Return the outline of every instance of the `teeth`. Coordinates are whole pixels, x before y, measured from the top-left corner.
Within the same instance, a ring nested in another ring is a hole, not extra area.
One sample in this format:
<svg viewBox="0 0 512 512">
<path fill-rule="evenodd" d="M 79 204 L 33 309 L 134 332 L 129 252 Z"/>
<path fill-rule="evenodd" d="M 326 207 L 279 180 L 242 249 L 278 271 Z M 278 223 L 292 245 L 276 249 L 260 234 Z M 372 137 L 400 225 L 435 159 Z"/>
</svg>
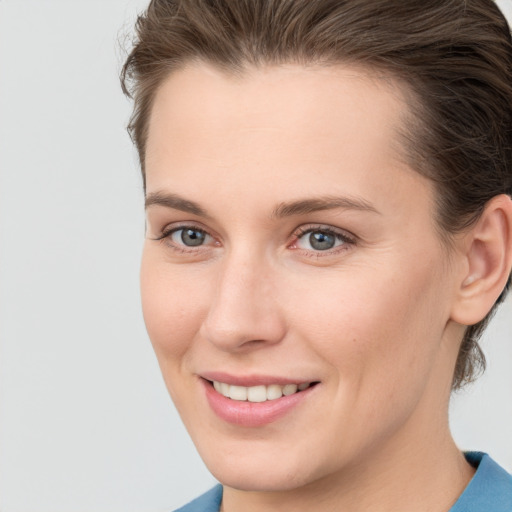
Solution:
<svg viewBox="0 0 512 512">
<path fill-rule="evenodd" d="M 243 401 L 247 400 L 248 391 L 247 387 L 231 385 L 229 388 L 229 398 L 236 400 Z"/>
<path fill-rule="evenodd" d="M 298 386 L 295 384 L 288 384 L 283 387 L 283 395 L 287 396 L 293 394 L 297 392 Z"/>
<path fill-rule="evenodd" d="M 288 396 L 300 391 L 307 389 L 311 383 L 291 384 L 287 384 L 283 386 L 274 384 L 268 386 L 262 385 L 249 387 L 239 386 L 213 381 L 213 385 L 214 389 L 225 397 L 240 401 L 261 402 L 278 399 L 283 396 Z"/>
<path fill-rule="evenodd" d="M 267 394 L 267 400 L 272 400 L 276 399 L 281 398 L 283 394 L 282 390 L 282 386 L 278 385 L 269 385 L 266 390 Z"/>
<path fill-rule="evenodd" d="M 263 402 L 267 400 L 267 393 L 266 386 L 262 385 L 259 386 L 249 387 L 247 393 L 247 397 L 248 401 L 253 402 Z"/>
<path fill-rule="evenodd" d="M 229 397 L 229 388 L 230 388 L 229 384 L 224 383 L 220 383 L 220 393 L 227 397 Z"/>
</svg>

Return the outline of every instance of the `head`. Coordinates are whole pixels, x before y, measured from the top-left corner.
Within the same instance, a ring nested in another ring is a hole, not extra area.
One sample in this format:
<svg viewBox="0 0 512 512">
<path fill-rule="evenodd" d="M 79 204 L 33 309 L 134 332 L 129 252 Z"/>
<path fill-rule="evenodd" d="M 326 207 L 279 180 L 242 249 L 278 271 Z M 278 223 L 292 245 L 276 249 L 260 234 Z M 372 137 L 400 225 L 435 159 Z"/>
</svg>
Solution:
<svg viewBox="0 0 512 512">
<path fill-rule="evenodd" d="M 148 217 L 149 244 L 145 252 L 142 275 L 145 318 L 167 385 L 200 451 L 203 429 L 216 430 L 216 420 L 206 417 L 202 426 L 194 418 L 179 378 L 186 374 L 222 381 L 222 374 L 209 374 L 208 360 L 218 370 L 273 371 L 279 362 L 286 376 L 301 374 L 306 382 L 319 382 L 308 393 L 327 391 L 319 416 L 333 402 L 332 440 L 343 427 L 355 442 L 342 456 L 366 452 L 405 423 L 420 402 L 431 406 L 437 394 L 471 381 L 485 362 L 477 341 L 510 282 L 510 256 L 504 257 L 501 275 L 486 298 L 487 309 L 469 307 L 473 274 L 486 270 L 483 236 L 473 246 L 475 266 L 460 264 L 476 230 L 488 228 L 485 211 L 502 212 L 512 191 L 512 50 L 509 27 L 492 0 L 434 0 L 422 3 L 387 0 L 236 0 L 154 0 L 137 22 L 137 39 L 122 71 L 123 88 L 136 102 L 129 128 L 139 153 L 149 209 L 158 206 Z M 236 444 L 222 446 L 234 451 L 255 433 L 252 429 L 230 431 Z M 383 394 L 374 393 L 390 374 L 394 362 L 404 370 Z M 376 403 L 387 399 L 397 413 L 383 421 Z M 254 458 L 277 447 L 258 445 Z M 465 273 L 467 291 L 454 291 Z M 347 410 L 361 413 L 348 426 Z M 343 194 L 343 205 L 325 207 Z M 327 258 L 317 254 L 332 241 Z M 305 422 L 312 431 L 325 427 Z M 386 426 L 377 432 L 372 425 L 379 422 Z M 314 202 L 300 201 L 311 192 Z"/>
</svg>

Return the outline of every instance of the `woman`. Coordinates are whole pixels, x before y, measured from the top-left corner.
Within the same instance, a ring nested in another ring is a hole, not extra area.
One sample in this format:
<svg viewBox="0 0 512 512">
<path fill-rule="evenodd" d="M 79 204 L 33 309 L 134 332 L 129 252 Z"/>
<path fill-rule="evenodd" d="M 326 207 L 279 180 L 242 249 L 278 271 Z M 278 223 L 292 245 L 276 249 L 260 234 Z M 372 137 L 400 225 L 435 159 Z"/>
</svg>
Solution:
<svg viewBox="0 0 512 512">
<path fill-rule="evenodd" d="M 491 0 L 434 0 L 427 2 L 383 0 L 153 0 L 137 24 L 138 38 L 123 70 L 123 86 L 136 102 L 130 129 L 139 152 L 146 193 L 147 231 L 141 275 L 144 317 L 168 390 L 204 462 L 222 484 L 180 511 L 236 511 L 512 511 L 512 477 L 483 453 L 461 454 L 447 426 L 450 392 L 473 380 L 484 362 L 477 340 L 510 283 L 512 256 L 512 47 L 508 23 Z"/>
</svg>

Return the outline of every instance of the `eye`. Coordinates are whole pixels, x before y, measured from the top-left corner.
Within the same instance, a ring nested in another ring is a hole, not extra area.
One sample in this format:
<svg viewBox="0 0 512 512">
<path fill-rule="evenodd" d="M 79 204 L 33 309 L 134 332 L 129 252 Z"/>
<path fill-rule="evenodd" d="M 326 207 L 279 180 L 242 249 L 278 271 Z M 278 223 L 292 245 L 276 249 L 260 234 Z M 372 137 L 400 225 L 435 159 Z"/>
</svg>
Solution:
<svg viewBox="0 0 512 512">
<path fill-rule="evenodd" d="M 323 227 L 317 227 L 313 228 L 308 228 L 300 230 L 296 237 L 295 248 L 311 251 L 319 252 L 328 251 L 340 247 L 354 244 L 355 240 L 346 235 L 331 228 Z"/>
<path fill-rule="evenodd" d="M 330 249 L 334 247 L 336 242 L 336 238 L 332 234 L 324 232 L 316 231 L 318 232 L 311 232 L 307 238 L 307 241 L 313 249 L 321 251 Z"/>
<path fill-rule="evenodd" d="M 159 237 L 155 238 L 156 241 L 160 241 L 164 243 L 170 248 L 177 251 L 184 252 L 190 251 L 193 252 L 202 248 L 200 246 L 212 246 L 212 242 L 215 242 L 215 238 L 201 228 L 193 225 L 184 225 L 178 226 L 174 225 L 166 228 Z"/>
<path fill-rule="evenodd" d="M 184 245 L 188 247 L 195 247 L 203 245 L 206 241 L 207 243 L 211 237 L 203 231 L 199 229 L 191 227 L 184 227 L 177 229 L 173 230 L 168 235 L 172 242 L 177 245 Z"/>
</svg>

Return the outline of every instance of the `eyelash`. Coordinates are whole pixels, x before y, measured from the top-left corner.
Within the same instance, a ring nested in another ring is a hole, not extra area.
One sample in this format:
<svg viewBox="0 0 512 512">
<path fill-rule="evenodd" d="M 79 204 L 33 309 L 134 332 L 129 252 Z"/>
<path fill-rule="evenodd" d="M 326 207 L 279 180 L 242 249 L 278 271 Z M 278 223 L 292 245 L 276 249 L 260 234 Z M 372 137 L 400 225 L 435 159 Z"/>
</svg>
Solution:
<svg viewBox="0 0 512 512">
<path fill-rule="evenodd" d="M 190 247 L 183 245 L 176 245 L 171 239 L 173 234 L 180 231 L 189 229 L 202 234 L 203 235 L 213 238 L 206 230 L 198 226 L 191 224 L 183 224 L 185 225 L 173 226 L 163 230 L 161 235 L 153 240 L 164 242 L 164 243 L 173 250 L 182 253 L 190 253 L 194 254 L 203 246 L 198 246 L 198 248 Z"/>
<path fill-rule="evenodd" d="M 307 235 L 313 233 L 319 233 L 326 234 L 333 237 L 337 241 L 344 242 L 340 245 L 323 251 L 319 250 L 310 250 L 298 248 L 293 249 L 300 251 L 309 256 L 317 258 L 325 256 L 331 256 L 347 250 L 356 244 L 356 239 L 354 236 L 328 226 L 318 225 L 311 225 L 298 228 L 294 233 L 294 241 L 291 245 L 295 245 L 296 243 Z"/>
<path fill-rule="evenodd" d="M 311 257 L 320 257 L 333 255 L 348 249 L 356 244 L 356 238 L 344 232 L 342 232 L 331 227 L 322 225 L 310 225 L 306 226 L 301 226 L 292 233 L 293 241 L 287 247 L 305 254 Z M 215 239 L 206 230 L 198 226 L 191 224 L 183 224 L 185 225 L 173 226 L 163 230 L 161 235 L 153 240 L 164 242 L 164 243 L 173 250 L 182 253 L 190 253 L 195 254 L 204 246 L 200 245 L 196 248 L 184 245 L 178 245 L 170 240 L 173 234 L 182 230 L 190 229 L 203 235 Z M 317 232 L 322 233 L 334 237 L 336 241 L 344 242 L 340 245 L 327 250 L 310 250 L 293 247 L 300 240 L 306 235 Z"/>
</svg>

